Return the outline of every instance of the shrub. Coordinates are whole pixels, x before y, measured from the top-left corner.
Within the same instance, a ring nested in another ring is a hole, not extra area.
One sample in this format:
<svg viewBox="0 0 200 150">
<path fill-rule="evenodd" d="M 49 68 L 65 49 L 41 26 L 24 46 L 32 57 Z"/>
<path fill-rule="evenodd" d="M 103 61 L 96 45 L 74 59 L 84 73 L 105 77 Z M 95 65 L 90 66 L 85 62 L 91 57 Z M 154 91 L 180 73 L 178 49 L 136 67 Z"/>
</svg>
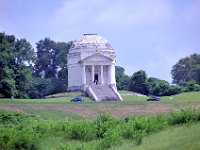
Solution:
<svg viewBox="0 0 200 150">
<path fill-rule="evenodd" d="M 0 111 L 0 124 L 17 124 L 21 122 L 35 117 L 28 115 L 20 113 L 14 112 L 10 112 Z"/>
<path fill-rule="evenodd" d="M 34 150 L 38 149 L 39 138 L 38 140 L 36 133 L 34 131 L 24 130 L 25 131 L 20 131 L 16 137 L 17 137 L 16 140 L 15 139 L 13 143 L 14 149 L 19 149 L 19 150 L 23 149 Z"/>
<path fill-rule="evenodd" d="M 60 148 L 60 150 L 71 150 L 72 148 L 73 147 L 69 144 L 64 144 L 66 145 L 61 145 Z"/>
<path fill-rule="evenodd" d="M 136 138 L 138 133 L 140 132 L 141 135 L 145 127 L 145 120 L 146 118 L 140 116 L 136 116 L 134 117 L 129 119 L 128 122 L 127 122 L 122 126 L 124 127 L 123 130 L 123 137 L 127 139 L 134 139 Z"/>
<path fill-rule="evenodd" d="M 96 133 L 96 137 L 99 138 L 104 138 L 104 134 L 109 130 L 116 127 L 120 122 L 120 120 L 119 119 L 114 117 L 109 114 L 104 114 L 100 115 L 96 120 L 95 123 Z"/>
<path fill-rule="evenodd" d="M 187 82 L 186 82 L 184 86 L 184 92 L 196 91 L 200 91 L 200 86 L 196 81 L 192 80 Z"/>
<path fill-rule="evenodd" d="M 33 150 L 38 149 L 38 138 L 35 132 L 32 130 L 22 129 L 24 130 L 18 130 L 15 128 L 14 127 L 12 128 L 1 127 L 0 133 L 1 131 L 0 140 L 0 148 L 11 149 L 26 149 Z"/>
<path fill-rule="evenodd" d="M 197 122 L 199 120 L 200 112 L 194 109 L 189 108 L 187 109 L 182 109 L 179 111 L 175 111 L 171 112 L 169 119 L 170 123 L 170 125 L 181 124 L 191 122 Z"/>
<path fill-rule="evenodd" d="M 120 145 L 122 143 L 122 139 L 129 139 L 134 140 L 136 145 L 140 145 L 142 142 L 142 138 L 147 135 L 161 130 L 166 128 L 171 125 L 181 124 L 185 123 L 196 122 L 200 120 L 200 111 L 191 108 L 189 109 L 183 109 L 178 111 L 174 111 L 169 114 L 161 114 L 150 116 L 138 116 L 128 117 L 124 119 L 120 119 L 112 116 L 109 114 L 103 114 L 98 117 L 95 121 L 89 120 L 70 120 L 66 121 L 62 120 L 58 121 L 46 120 L 40 119 L 33 116 L 30 116 L 19 113 L 8 113 L 0 110 L 0 149 L 37 149 L 38 144 L 40 140 L 48 136 L 64 136 L 70 140 L 80 140 L 85 142 L 92 141 L 91 143 L 92 148 L 87 146 L 87 144 L 81 142 L 81 145 L 76 146 L 77 149 L 95 149 L 95 148 L 100 150 L 107 149 L 116 145 Z M 73 145 L 66 144 L 60 148 L 62 149 L 70 149 L 74 148 Z"/>
<path fill-rule="evenodd" d="M 71 134 L 70 132 L 71 135 L 67 135 L 72 138 L 70 139 L 80 140 L 87 141 L 91 140 L 95 138 L 95 134 L 96 132 L 94 127 L 94 123 L 93 125 L 92 121 L 88 120 L 83 120 L 79 121 L 74 121 L 71 125 L 71 132 L 70 130 Z"/>
<path fill-rule="evenodd" d="M 142 139 L 145 135 L 158 131 L 167 127 L 168 125 L 168 118 L 166 115 L 160 114 L 159 115 L 153 116 L 135 116 L 128 119 L 126 118 L 125 122 L 123 126 L 123 130 L 122 134 L 124 138 L 128 139 L 132 139 L 134 140 L 136 145 L 140 145 L 142 143 Z"/>
<path fill-rule="evenodd" d="M 179 86 L 175 85 L 177 86 L 173 85 L 171 86 L 170 87 L 170 88 L 168 92 L 169 92 L 168 95 L 173 95 L 178 94 L 182 92 L 183 92 L 183 87 Z"/>
<path fill-rule="evenodd" d="M 103 139 L 101 139 L 97 146 L 97 149 L 100 150 L 106 149 L 112 147 L 112 146 L 121 145 L 122 143 L 121 128 L 119 127 L 115 128 L 113 128 L 109 130 L 106 131 L 103 136 Z"/>
</svg>

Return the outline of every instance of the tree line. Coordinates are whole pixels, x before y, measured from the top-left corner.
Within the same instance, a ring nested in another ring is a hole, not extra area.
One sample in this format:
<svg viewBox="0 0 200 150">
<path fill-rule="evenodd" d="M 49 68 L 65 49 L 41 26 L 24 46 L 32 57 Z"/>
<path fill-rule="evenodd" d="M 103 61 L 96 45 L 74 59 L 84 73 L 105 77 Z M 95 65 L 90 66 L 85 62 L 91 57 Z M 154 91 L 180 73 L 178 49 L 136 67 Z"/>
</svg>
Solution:
<svg viewBox="0 0 200 150">
<path fill-rule="evenodd" d="M 72 42 L 64 43 L 66 42 L 56 42 L 50 39 L 51 38 L 46 38 L 36 43 L 36 52 L 33 48 L 29 42 L 25 39 L 16 39 L 14 35 L 8 35 L 4 33 L 0 33 L 0 97 L 4 97 L 8 98 L 12 97 L 21 98 L 40 98 L 53 93 L 62 92 L 66 91 L 67 87 L 67 54 Z"/>
<path fill-rule="evenodd" d="M 118 89 L 123 90 L 128 90 L 136 92 L 147 95 L 167 96 L 182 93 L 180 92 L 200 91 L 200 54 L 193 54 L 191 55 L 180 59 L 172 68 L 171 72 L 173 81 L 172 80 L 172 85 L 168 82 L 167 81 L 152 77 L 148 78 L 146 72 L 142 70 L 136 72 L 131 76 L 129 76 L 124 73 L 125 69 L 119 66 L 116 67 L 116 80 Z"/>
<path fill-rule="evenodd" d="M 56 42 L 48 38 L 44 38 L 43 40 L 39 40 L 36 44 L 36 50 L 34 50 L 31 44 L 25 39 L 18 39 L 13 35 L 8 35 L 5 33 L 0 33 L 0 97 L 4 97 L 8 98 L 12 97 L 19 98 L 40 98 L 52 94 L 60 92 L 66 92 L 68 83 L 67 64 L 67 54 L 72 43 L 73 42 Z M 137 92 L 148 95 L 169 95 L 179 93 L 183 91 L 198 91 L 200 88 L 199 86 L 200 82 L 200 55 L 194 54 L 188 57 L 180 59 L 178 63 L 173 66 L 172 73 L 173 83 L 177 85 L 171 85 L 166 81 L 151 77 L 149 79 L 144 71 L 140 71 L 136 72 L 131 76 L 126 75 L 124 67 L 116 66 L 116 76 L 117 88 L 120 90 L 129 90 Z"/>
</svg>

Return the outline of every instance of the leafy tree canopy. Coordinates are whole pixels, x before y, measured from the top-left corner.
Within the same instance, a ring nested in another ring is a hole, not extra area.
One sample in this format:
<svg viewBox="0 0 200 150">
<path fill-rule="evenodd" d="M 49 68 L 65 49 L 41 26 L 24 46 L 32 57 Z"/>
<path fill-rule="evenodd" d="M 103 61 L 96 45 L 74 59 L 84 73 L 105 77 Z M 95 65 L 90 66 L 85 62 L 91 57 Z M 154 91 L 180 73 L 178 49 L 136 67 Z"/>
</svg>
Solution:
<svg viewBox="0 0 200 150">
<path fill-rule="evenodd" d="M 186 82 L 193 80 L 200 84 L 200 54 L 193 54 L 188 57 L 182 58 L 174 65 L 171 71 L 173 82 L 174 83 L 179 85 L 183 85 Z"/>
<path fill-rule="evenodd" d="M 122 67 L 118 66 L 115 67 L 115 72 L 116 80 L 117 88 L 120 90 L 128 90 L 129 88 L 130 77 L 124 73 L 125 71 L 126 70 Z"/>
<path fill-rule="evenodd" d="M 148 95 L 149 91 L 149 87 L 147 81 L 147 76 L 145 71 L 141 70 L 136 72 L 131 76 L 129 87 L 131 91 L 137 92 L 139 93 Z"/>
<path fill-rule="evenodd" d="M 35 55 L 34 50 L 30 44 L 26 39 L 16 39 L 14 35 L 7 35 L 4 33 L 0 33 L 0 90 L 0 94 L 5 97 L 11 97 L 11 96 L 23 98 L 27 97 L 27 91 L 29 87 L 32 75 L 32 63 L 33 63 L 35 59 Z"/>
<path fill-rule="evenodd" d="M 37 48 L 37 59 L 35 65 L 35 76 L 38 77 L 50 78 L 59 76 L 61 77 L 66 76 L 68 75 L 64 72 L 67 72 L 67 54 L 72 42 L 64 43 L 66 42 L 56 42 L 52 40 L 49 38 L 45 38 L 44 40 L 40 40 L 37 44 L 36 42 Z"/>
</svg>

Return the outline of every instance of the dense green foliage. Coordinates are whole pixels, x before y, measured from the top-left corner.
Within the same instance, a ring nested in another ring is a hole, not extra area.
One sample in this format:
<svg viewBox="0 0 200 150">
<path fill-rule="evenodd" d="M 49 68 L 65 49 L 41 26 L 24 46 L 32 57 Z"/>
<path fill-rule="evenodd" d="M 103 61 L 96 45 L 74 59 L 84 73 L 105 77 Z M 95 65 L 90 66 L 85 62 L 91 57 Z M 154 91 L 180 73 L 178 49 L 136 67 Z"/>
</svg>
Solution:
<svg viewBox="0 0 200 150">
<path fill-rule="evenodd" d="M 117 66 L 115 68 L 116 85 L 118 90 L 129 90 L 129 86 L 130 78 L 129 76 L 125 74 L 125 69 L 123 67 Z"/>
<path fill-rule="evenodd" d="M 66 91 L 66 85 L 65 87 L 66 82 L 63 82 L 62 79 L 53 77 L 54 78 L 46 78 L 34 77 L 33 79 L 32 77 L 31 85 L 28 92 L 30 98 L 40 98 L 50 94 L 57 93 L 61 92 Z"/>
<path fill-rule="evenodd" d="M 45 38 L 44 40 L 40 40 L 37 44 L 36 42 L 37 48 L 37 57 L 34 68 L 34 77 L 31 88 L 31 97 L 34 98 L 39 98 L 48 95 L 60 92 L 63 92 L 67 90 L 68 77 L 67 62 L 67 54 L 70 47 L 72 43 L 70 42 L 67 43 L 63 42 L 55 42 L 49 38 Z"/>
<path fill-rule="evenodd" d="M 27 91 L 28 91 L 31 79 L 32 73 L 32 62 L 33 64 L 35 58 L 34 51 L 29 42 L 28 42 L 24 39 L 19 39 L 21 40 L 15 39 L 16 38 L 12 35 L 7 35 L 4 33 L 0 33 L 0 94 L 4 97 L 10 97 L 12 96 L 20 98 L 24 98 L 28 97 Z"/>
<path fill-rule="evenodd" d="M 67 71 L 67 56 L 68 50 L 71 46 L 71 42 L 66 43 L 64 42 L 55 42 L 47 38 L 40 40 L 37 44 L 37 50 L 36 54 L 29 42 L 24 39 L 16 39 L 14 35 L 7 35 L 4 33 L 0 33 L 0 93 L 0 97 L 4 97 L 29 98 L 27 97 L 35 98 L 39 98 L 54 93 L 66 91 L 67 87 L 68 80 Z"/>
<path fill-rule="evenodd" d="M 182 92 L 197 91 L 199 91 L 200 90 L 200 86 L 197 84 L 193 82 L 186 83 L 185 86 L 170 85 L 170 83 L 164 80 L 161 80 L 157 78 L 151 77 L 148 78 L 146 72 L 142 70 L 136 72 L 130 77 L 124 73 L 125 69 L 121 67 L 117 66 L 116 67 L 116 76 L 117 88 L 120 90 L 128 90 L 136 92 L 143 94 L 148 95 L 165 96 L 178 94 Z"/>
<path fill-rule="evenodd" d="M 148 85 L 147 82 L 147 76 L 145 71 L 141 70 L 136 72 L 131 76 L 131 77 L 129 86 L 130 90 L 143 94 L 148 95 L 149 91 Z"/>
<path fill-rule="evenodd" d="M 149 89 L 149 93 L 150 95 L 165 96 L 178 94 L 182 92 L 182 87 L 173 85 L 170 85 L 169 82 L 165 81 L 166 80 L 161 80 L 156 78 L 150 77 L 147 82 Z"/>
<path fill-rule="evenodd" d="M 129 86 L 129 90 L 147 95 L 166 96 L 178 94 L 182 92 L 200 91 L 200 85 L 198 84 L 193 80 L 187 82 L 181 86 L 175 85 L 170 85 L 170 83 L 164 80 L 161 80 L 157 78 L 151 77 L 148 78 L 145 72 L 145 71 L 140 70 L 142 71 L 135 72 L 132 76 L 130 80 Z"/>
<path fill-rule="evenodd" d="M 174 83 L 180 85 L 182 85 L 189 81 L 193 80 L 197 83 L 200 84 L 200 54 L 194 54 L 187 57 L 183 58 L 178 61 L 173 67 L 171 71 L 173 82 Z"/>
<path fill-rule="evenodd" d="M 19 113 L 0 111 L 0 149 L 38 149 L 41 142 L 46 138 L 53 136 L 59 137 L 60 136 L 64 136 L 67 141 L 71 140 L 75 140 L 85 142 L 90 144 L 81 145 L 82 149 L 95 149 L 100 150 L 107 149 L 114 146 L 121 145 L 124 139 L 128 139 L 134 141 L 136 145 L 141 145 L 143 137 L 150 134 L 161 130 L 173 125 L 197 122 L 200 120 L 200 111 L 192 109 L 184 109 L 186 110 L 175 111 L 168 114 L 162 114 L 151 116 L 136 116 L 128 117 L 124 119 L 120 119 L 112 116 L 108 114 L 104 114 L 100 116 L 95 120 L 59 120 L 55 121 L 49 120 L 44 120 L 40 118 L 33 116 L 23 114 Z M 61 147 L 61 149 L 68 149 L 73 147 L 73 145 L 67 144 Z"/>
<path fill-rule="evenodd" d="M 196 54 L 194 54 L 190 56 L 185 58 L 180 59 L 179 62 L 174 65 L 171 72 L 173 80 L 173 84 L 174 83 L 178 85 L 170 85 L 170 83 L 164 80 L 161 80 L 157 78 L 151 77 L 148 78 L 146 72 L 142 70 L 136 72 L 130 77 L 124 74 L 125 69 L 121 67 L 117 66 L 116 69 L 116 76 L 117 88 L 121 90 L 129 90 L 143 94 L 147 95 L 166 96 L 171 95 L 178 94 L 182 92 L 199 91 L 200 91 L 200 55 Z"/>
</svg>

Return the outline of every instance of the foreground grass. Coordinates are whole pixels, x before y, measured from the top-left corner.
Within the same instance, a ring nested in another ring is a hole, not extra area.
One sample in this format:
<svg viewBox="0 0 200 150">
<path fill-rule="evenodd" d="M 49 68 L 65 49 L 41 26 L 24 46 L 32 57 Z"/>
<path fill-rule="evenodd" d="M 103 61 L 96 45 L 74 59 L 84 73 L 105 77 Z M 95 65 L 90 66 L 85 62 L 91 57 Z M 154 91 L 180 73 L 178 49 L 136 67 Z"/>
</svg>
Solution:
<svg viewBox="0 0 200 150">
<path fill-rule="evenodd" d="M 196 123 L 198 124 L 187 125 L 172 127 L 171 127 L 164 131 L 159 132 L 155 134 L 150 135 L 143 138 L 142 143 L 140 146 L 136 145 L 134 141 L 130 140 L 123 140 L 122 145 L 111 148 L 108 150 L 198 150 L 200 146 L 200 123 Z M 65 149 L 70 148 L 68 149 L 75 150 L 79 149 L 82 147 L 87 147 L 87 148 L 92 150 L 95 146 L 97 143 L 96 141 L 88 142 L 87 143 L 79 141 L 68 141 L 63 137 L 51 137 L 46 139 L 41 143 L 40 148 L 40 149 L 44 150 Z"/>
<path fill-rule="evenodd" d="M 144 137 L 142 144 L 138 146 L 135 145 L 134 142 L 130 141 L 125 141 L 122 146 L 112 148 L 112 149 L 109 150 L 198 150 L 200 147 L 200 123 L 196 124 L 190 125 L 187 125 L 174 127 L 170 127 L 170 128 L 164 131 L 158 132 L 160 133 L 149 135 L 151 136 Z"/>
<path fill-rule="evenodd" d="M 174 147 L 182 149 L 184 148 L 182 146 L 184 142 L 186 149 L 191 143 L 195 145 L 191 148 L 195 149 L 197 144 L 199 147 L 199 126 L 193 129 L 195 123 L 199 125 L 200 117 L 200 110 L 196 110 L 191 108 L 189 109 L 184 109 L 177 111 L 173 111 L 168 114 L 159 114 L 151 116 L 140 115 L 123 118 L 118 118 L 108 114 L 103 114 L 99 116 L 94 120 L 88 119 L 66 119 L 54 120 L 46 118 L 46 119 L 41 118 L 34 115 L 28 115 L 24 113 L 9 112 L 5 111 L 0 111 L 0 149 L 40 149 L 44 150 L 45 149 L 80 150 L 105 150 L 110 148 L 129 149 L 137 148 L 145 149 L 149 148 L 154 149 L 170 149 Z M 181 124 L 186 129 L 177 129 Z M 160 135 L 156 135 L 160 133 Z"/>
</svg>

